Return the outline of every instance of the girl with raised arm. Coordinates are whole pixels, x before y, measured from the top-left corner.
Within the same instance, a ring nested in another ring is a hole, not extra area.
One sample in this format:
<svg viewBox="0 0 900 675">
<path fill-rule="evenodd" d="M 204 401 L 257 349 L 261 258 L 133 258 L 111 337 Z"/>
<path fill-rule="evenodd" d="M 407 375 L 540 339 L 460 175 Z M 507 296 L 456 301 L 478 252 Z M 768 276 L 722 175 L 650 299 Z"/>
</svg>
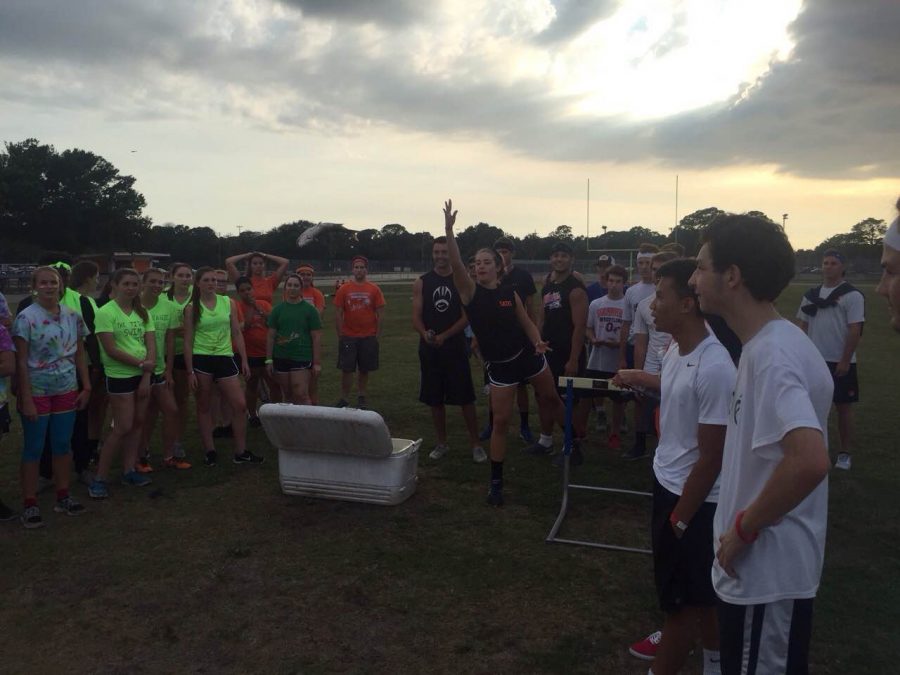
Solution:
<svg viewBox="0 0 900 675">
<path fill-rule="evenodd" d="M 542 341 L 538 329 L 528 316 L 522 303 L 511 287 L 501 288 L 502 261 L 494 249 L 482 248 L 475 255 L 475 281 L 470 278 L 453 233 L 457 212 L 452 209 L 452 201 L 448 200 L 444 206 L 445 228 L 454 282 L 486 365 L 495 424 L 490 439 L 491 479 L 487 503 L 498 507 L 503 504 L 503 465 L 506 449 L 506 437 L 518 383 L 528 381 L 533 385 L 539 407 L 545 407 L 558 422 L 563 423 L 563 408 L 543 354 L 547 349 L 547 343 Z"/>
<path fill-rule="evenodd" d="M 260 464 L 264 459 L 246 450 L 246 432 L 247 422 L 245 398 L 238 375 L 250 378 L 250 370 L 237 312 L 232 310 L 232 298 L 217 293 L 217 282 L 215 270 L 205 266 L 197 271 L 191 303 L 184 310 L 184 358 L 191 388 L 195 391 L 197 403 L 197 419 L 207 466 L 214 466 L 218 461 L 213 439 L 213 426 L 211 410 L 211 393 L 214 385 L 218 386 L 219 394 L 230 406 L 233 413 L 232 424 L 235 453 L 232 462 L 239 464 Z M 235 362 L 235 352 L 241 360 L 240 370 Z"/>
<path fill-rule="evenodd" d="M 263 300 L 271 304 L 275 291 L 278 287 L 289 265 L 289 260 L 285 258 L 255 251 L 228 257 L 225 262 L 230 282 L 235 282 L 240 276 L 246 276 L 250 279 L 253 289 L 253 294 L 255 298 Z M 271 261 L 276 264 L 276 268 L 271 275 L 266 276 L 267 263 Z M 237 263 L 246 260 L 246 270 L 244 274 L 238 269 Z"/>
</svg>

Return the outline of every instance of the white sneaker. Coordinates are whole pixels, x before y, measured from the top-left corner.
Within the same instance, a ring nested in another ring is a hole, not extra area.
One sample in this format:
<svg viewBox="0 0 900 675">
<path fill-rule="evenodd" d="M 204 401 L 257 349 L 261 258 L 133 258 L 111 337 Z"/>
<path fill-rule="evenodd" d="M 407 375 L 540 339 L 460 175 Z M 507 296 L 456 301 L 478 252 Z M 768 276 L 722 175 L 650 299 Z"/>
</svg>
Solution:
<svg viewBox="0 0 900 675">
<path fill-rule="evenodd" d="M 483 463 L 487 461 L 487 456 L 484 449 L 480 446 L 477 446 L 472 449 L 472 455 L 474 463 Z"/>
<path fill-rule="evenodd" d="M 429 454 L 429 458 L 433 460 L 437 460 L 442 458 L 450 449 L 449 445 L 445 444 L 437 444 L 434 448 Z"/>
<path fill-rule="evenodd" d="M 840 453 L 835 464 L 835 468 L 840 469 L 847 470 L 851 470 L 851 455 L 847 453 Z"/>
</svg>

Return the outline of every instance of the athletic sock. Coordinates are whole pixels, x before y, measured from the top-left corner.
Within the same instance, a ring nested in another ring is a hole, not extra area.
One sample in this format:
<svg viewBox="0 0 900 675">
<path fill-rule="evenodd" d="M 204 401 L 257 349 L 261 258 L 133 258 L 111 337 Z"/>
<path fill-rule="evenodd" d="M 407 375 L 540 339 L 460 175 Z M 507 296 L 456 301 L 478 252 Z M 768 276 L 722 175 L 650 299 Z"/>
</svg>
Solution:
<svg viewBox="0 0 900 675">
<path fill-rule="evenodd" d="M 33 506 L 37 506 L 38 503 L 36 498 L 25 498 L 23 501 L 24 508 L 28 508 Z"/>
<path fill-rule="evenodd" d="M 703 651 L 703 675 L 721 675 L 720 654 L 719 650 L 708 650 L 704 648 Z"/>
<path fill-rule="evenodd" d="M 57 497 L 57 501 L 61 501 L 69 496 L 69 490 L 67 489 L 61 489 L 56 492 Z"/>
<path fill-rule="evenodd" d="M 503 462 L 491 460 L 491 490 L 501 490 L 503 482 Z"/>
<path fill-rule="evenodd" d="M 553 443 L 553 436 L 541 433 L 538 442 L 541 446 L 546 447 L 551 447 Z"/>
<path fill-rule="evenodd" d="M 520 428 L 529 428 L 529 412 L 520 412 Z"/>
</svg>

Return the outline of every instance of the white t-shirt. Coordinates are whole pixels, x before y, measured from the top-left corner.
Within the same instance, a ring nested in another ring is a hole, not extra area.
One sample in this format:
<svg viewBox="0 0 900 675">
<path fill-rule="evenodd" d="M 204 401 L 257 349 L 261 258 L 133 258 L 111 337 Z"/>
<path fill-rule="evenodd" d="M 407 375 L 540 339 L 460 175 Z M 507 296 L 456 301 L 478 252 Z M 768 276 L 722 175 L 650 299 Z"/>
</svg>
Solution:
<svg viewBox="0 0 900 675">
<path fill-rule="evenodd" d="M 598 340 L 619 340 L 626 305 L 626 301 L 624 297 L 614 300 L 606 295 L 591 302 L 588 311 L 587 327 L 591 329 Z M 614 372 L 618 371 L 619 355 L 619 347 L 593 346 L 590 355 L 587 366 L 589 369 L 607 372 Z"/>
<path fill-rule="evenodd" d="M 638 305 L 634 317 L 632 334 L 637 335 L 648 334 L 648 345 L 643 370 L 654 375 L 660 372 L 663 357 L 672 341 L 670 334 L 656 330 L 650 306 L 655 296 L 654 294 L 643 299 Z"/>
<path fill-rule="evenodd" d="M 799 309 L 797 313 L 797 319 L 808 323 L 807 333 L 822 355 L 826 362 L 839 362 L 843 354 L 849 324 L 864 323 L 865 298 L 861 292 L 853 291 L 838 297 L 836 306 L 827 308 L 819 308 L 815 316 L 808 315 Z M 820 291 L 820 298 L 826 299 L 836 287 L 827 288 L 823 285 Z M 801 300 L 801 308 L 812 303 L 804 296 Z M 856 363 L 856 352 L 851 356 L 851 363 Z"/>
<path fill-rule="evenodd" d="M 651 283 L 638 282 L 638 283 L 628 287 L 625 292 L 626 308 L 624 315 L 624 321 L 632 322 L 629 332 L 628 343 L 633 345 L 634 327 L 634 322 L 638 304 L 644 299 L 655 295 L 656 288 L 655 284 Z"/>
<path fill-rule="evenodd" d="M 788 432 L 802 427 L 822 431 L 827 448 L 827 422 L 833 394 L 833 379 L 821 355 L 803 331 L 789 321 L 780 319 L 769 322 L 743 348 L 728 422 L 720 482 L 719 502 L 714 521 L 714 542 L 732 527 L 737 513 L 746 508 L 756 499 L 784 456 L 781 441 Z M 823 565 L 828 503 L 828 482 L 826 478 L 796 507 L 775 524 L 761 530 L 757 540 L 746 547 L 734 563 L 737 578 L 728 577 L 716 561 L 712 565 L 712 580 L 718 596 L 728 603 L 743 605 L 767 603 L 782 599 L 812 598 L 816 594 Z"/>
<path fill-rule="evenodd" d="M 661 374 L 660 437 L 653 463 L 654 472 L 659 483 L 669 491 L 680 496 L 690 472 L 700 456 L 698 444 L 698 424 L 726 426 L 728 420 L 731 397 L 734 389 L 736 370 L 728 352 L 715 336 L 711 334 L 687 354 L 681 354 L 677 343 L 673 342 L 664 357 Z M 718 502 L 719 484 L 718 478 L 704 501 Z"/>
</svg>

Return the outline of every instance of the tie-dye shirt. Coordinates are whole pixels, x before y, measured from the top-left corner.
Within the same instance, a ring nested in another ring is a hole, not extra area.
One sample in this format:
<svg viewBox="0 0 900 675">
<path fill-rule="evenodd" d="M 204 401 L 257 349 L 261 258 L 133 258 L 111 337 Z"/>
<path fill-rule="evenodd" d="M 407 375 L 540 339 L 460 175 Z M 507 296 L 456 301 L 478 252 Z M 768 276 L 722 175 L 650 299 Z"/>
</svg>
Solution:
<svg viewBox="0 0 900 675">
<path fill-rule="evenodd" d="M 79 338 L 83 338 L 89 333 L 81 316 L 68 307 L 60 306 L 58 315 L 51 314 L 38 303 L 32 303 L 16 317 L 12 332 L 14 337 L 24 340 L 28 346 L 28 356 L 27 363 L 33 396 L 44 396 L 66 393 L 77 388 L 75 357 Z"/>
<path fill-rule="evenodd" d="M 10 335 L 6 328 L 0 324 L 0 352 L 11 351 L 9 352 L 14 352 L 15 348 Z M 0 408 L 7 404 L 8 398 L 8 391 L 9 377 L 0 377 Z"/>
</svg>

